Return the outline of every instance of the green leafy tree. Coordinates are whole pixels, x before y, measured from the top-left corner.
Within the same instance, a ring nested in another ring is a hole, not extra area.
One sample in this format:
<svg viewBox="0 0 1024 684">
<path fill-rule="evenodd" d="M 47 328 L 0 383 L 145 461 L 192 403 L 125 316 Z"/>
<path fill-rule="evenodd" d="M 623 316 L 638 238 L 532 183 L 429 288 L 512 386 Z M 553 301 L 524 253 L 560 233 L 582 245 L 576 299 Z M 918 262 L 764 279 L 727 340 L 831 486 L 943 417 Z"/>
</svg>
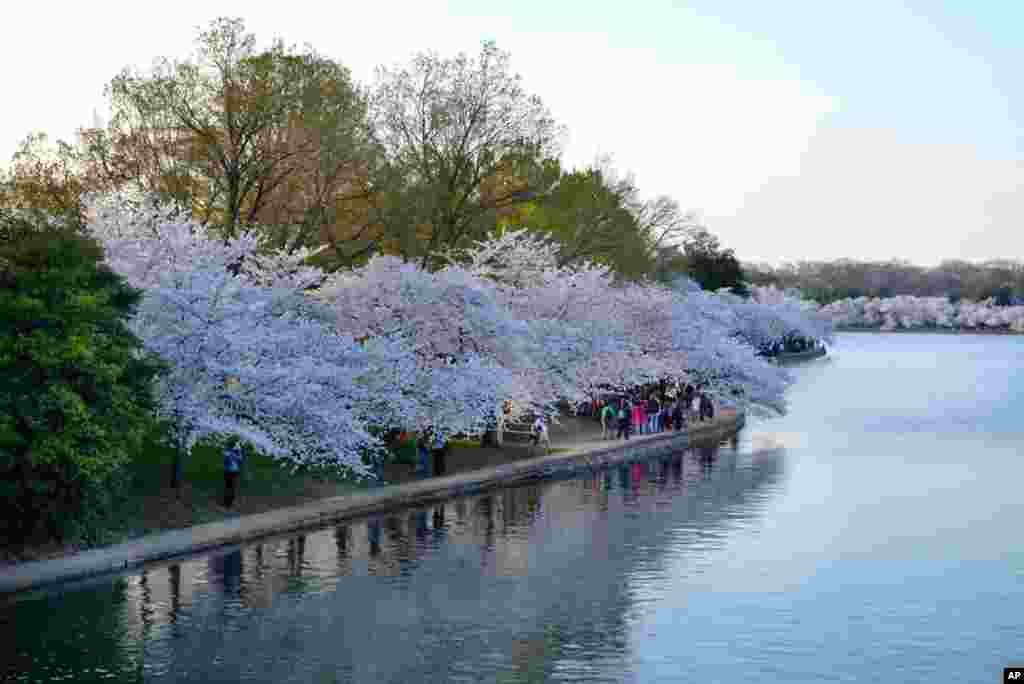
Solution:
<svg viewBox="0 0 1024 684">
<path fill-rule="evenodd" d="M 705 290 L 715 291 L 722 288 L 728 288 L 737 294 L 744 295 L 748 292 L 742 268 L 732 249 L 723 249 L 717 238 L 705 229 L 697 229 L 684 242 L 684 252 L 686 257 L 688 274 Z"/>
<path fill-rule="evenodd" d="M 140 352 L 139 342 L 124 325 L 141 295 L 100 264 L 102 253 L 98 244 L 66 229 L 34 225 L 8 216 L 8 223 L 16 226 L 16 240 L 0 243 L 0 480 L 1 535 L 13 544 L 25 543 L 40 533 L 59 538 L 88 529 L 90 521 L 112 503 L 121 472 L 153 426 L 151 382 L 159 367 Z"/>
<path fill-rule="evenodd" d="M 521 211 L 517 222 L 532 231 L 549 236 L 560 245 L 559 261 L 561 266 L 571 266 L 586 261 L 608 265 L 621 277 L 635 280 L 653 276 L 665 265 L 663 256 L 676 249 L 676 244 L 696 226 L 694 215 L 681 211 L 677 202 L 665 196 L 645 201 L 639 198 L 639 191 L 631 177 L 618 177 L 606 159 L 593 166 L 562 173 L 556 163 L 546 162 L 542 168 L 546 171 L 532 175 L 540 181 L 532 181 L 529 187 L 541 189 L 527 193 L 526 211 Z"/>
<path fill-rule="evenodd" d="M 641 227 L 629 204 L 634 189 L 628 179 L 620 180 L 599 168 L 586 168 L 562 174 L 556 186 L 537 203 L 537 209 L 530 214 L 528 224 L 532 229 L 552 236 L 561 246 L 559 261 L 565 267 L 586 260 L 612 267 L 616 272 L 629 277 L 635 277 L 649 270 L 648 250 Z"/>
</svg>

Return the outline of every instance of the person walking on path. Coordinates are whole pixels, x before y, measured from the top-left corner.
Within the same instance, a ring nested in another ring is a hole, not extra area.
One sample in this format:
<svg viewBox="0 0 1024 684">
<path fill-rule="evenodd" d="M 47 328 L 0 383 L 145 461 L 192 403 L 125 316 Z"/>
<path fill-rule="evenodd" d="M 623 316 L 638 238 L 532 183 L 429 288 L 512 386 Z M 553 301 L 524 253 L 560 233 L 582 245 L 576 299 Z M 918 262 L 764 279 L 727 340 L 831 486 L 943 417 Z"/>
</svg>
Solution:
<svg viewBox="0 0 1024 684">
<path fill-rule="evenodd" d="M 503 446 L 504 442 L 504 436 L 505 428 L 511 416 L 512 410 L 512 402 L 509 400 L 505 400 L 502 405 L 502 409 L 498 416 L 497 421 L 496 439 L 498 446 Z"/>
<path fill-rule="evenodd" d="M 237 496 L 241 466 L 244 461 L 245 456 L 238 437 L 233 435 L 227 442 L 224 452 L 224 497 L 223 501 L 226 508 L 231 508 Z"/>
<path fill-rule="evenodd" d="M 714 419 L 714 410 L 712 402 L 706 393 L 701 393 L 700 398 L 700 418 L 702 422 L 706 417 L 709 421 Z"/>
<path fill-rule="evenodd" d="M 672 415 L 672 421 L 674 430 L 678 432 L 684 427 L 685 416 L 685 412 L 683 408 L 683 403 L 682 399 L 677 398 L 673 406 Z"/>
<path fill-rule="evenodd" d="M 618 415 L 618 431 L 615 439 L 621 438 L 619 437 L 629 440 L 630 422 L 630 418 L 631 410 L 627 400 L 623 399 L 620 404 Z"/>
<path fill-rule="evenodd" d="M 531 440 L 533 448 L 543 445 L 546 454 L 550 449 L 550 440 L 546 424 L 543 415 L 538 415 L 533 423 L 532 430 Z"/>
<path fill-rule="evenodd" d="M 644 420 L 642 404 L 641 400 L 637 400 L 632 406 L 631 415 L 633 430 L 638 434 L 642 434 L 644 425 L 643 422 Z"/>
<path fill-rule="evenodd" d="M 613 428 L 613 422 L 615 419 L 615 412 L 610 403 L 606 403 L 601 410 L 600 417 L 601 415 L 602 435 L 601 440 L 606 440 L 612 438 Z"/>
<path fill-rule="evenodd" d="M 660 432 L 660 426 L 659 424 L 661 408 L 660 403 L 654 395 L 651 395 L 647 403 L 648 431 L 650 433 Z"/>
</svg>

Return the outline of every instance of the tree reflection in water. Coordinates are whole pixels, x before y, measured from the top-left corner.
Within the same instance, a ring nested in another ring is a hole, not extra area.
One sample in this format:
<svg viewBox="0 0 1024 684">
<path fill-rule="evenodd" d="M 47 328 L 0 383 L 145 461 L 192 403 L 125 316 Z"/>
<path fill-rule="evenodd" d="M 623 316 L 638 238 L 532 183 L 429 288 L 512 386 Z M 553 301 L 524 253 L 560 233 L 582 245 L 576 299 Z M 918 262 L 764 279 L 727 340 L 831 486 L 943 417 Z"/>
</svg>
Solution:
<svg viewBox="0 0 1024 684">
<path fill-rule="evenodd" d="M 639 604 L 631 577 L 657 575 L 666 551 L 690 543 L 687 530 L 726 528 L 758 513 L 759 505 L 750 501 L 750 493 L 777 479 L 782 469 L 780 452 L 737 468 L 735 451 L 707 448 L 615 467 L 572 480 L 534 483 L 393 514 L 337 524 L 328 529 L 259 543 L 129 575 L 127 594 L 102 604 L 110 615 L 112 604 L 131 607 L 100 632 L 92 628 L 85 651 L 108 654 L 107 662 L 121 662 L 121 673 L 135 672 L 129 655 L 141 651 L 150 668 L 165 667 L 195 682 L 227 677 L 264 681 L 301 680 L 328 672 L 353 681 L 414 681 L 459 675 L 494 680 L 547 678 L 557 671 L 612 673 L 624 667 L 631 617 Z M 30 655 L 52 640 L 23 636 L 18 641 Z M 57 606 L 55 628 L 66 609 Z M 274 600 L 287 591 L 295 600 Z M 97 589 L 73 597 L 98 596 Z"/>
</svg>

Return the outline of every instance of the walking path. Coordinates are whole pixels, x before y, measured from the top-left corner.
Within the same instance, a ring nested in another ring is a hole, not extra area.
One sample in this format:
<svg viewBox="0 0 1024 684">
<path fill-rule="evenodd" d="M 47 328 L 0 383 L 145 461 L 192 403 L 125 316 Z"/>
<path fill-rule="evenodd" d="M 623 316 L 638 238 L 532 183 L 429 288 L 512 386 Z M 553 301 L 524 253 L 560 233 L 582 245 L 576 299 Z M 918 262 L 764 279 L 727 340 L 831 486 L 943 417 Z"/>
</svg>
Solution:
<svg viewBox="0 0 1024 684">
<path fill-rule="evenodd" d="M 593 419 L 571 418 L 549 428 L 552 448 L 566 451 L 535 458 L 524 445 L 507 444 L 503 449 L 459 449 L 448 457 L 448 475 L 416 480 L 399 477 L 398 482 L 365 492 L 319 500 L 311 503 L 151 535 L 120 544 L 85 551 L 67 557 L 23 563 L 0 569 L 0 594 L 8 594 L 57 583 L 130 569 L 146 564 L 306 528 L 326 525 L 341 519 L 364 516 L 480 492 L 484 490 L 520 482 L 558 476 L 668 453 L 696 442 L 717 442 L 736 432 L 744 423 L 744 414 L 724 409 L 713 421 L 691 424 L 690 430 L 633 436 L 628 440 L 600 440 L 600 427 Z"/>
</svg>

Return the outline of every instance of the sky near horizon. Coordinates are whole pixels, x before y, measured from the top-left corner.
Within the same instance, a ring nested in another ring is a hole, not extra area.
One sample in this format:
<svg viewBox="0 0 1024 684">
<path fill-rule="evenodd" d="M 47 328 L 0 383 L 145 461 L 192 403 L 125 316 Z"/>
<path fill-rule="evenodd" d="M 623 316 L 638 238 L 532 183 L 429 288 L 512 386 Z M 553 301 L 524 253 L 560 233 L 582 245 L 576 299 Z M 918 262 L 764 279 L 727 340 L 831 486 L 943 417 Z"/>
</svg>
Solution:
<svg viewBox="0 0 1024 684">
<path fill-rule="evenodd" d="M 0 116 L 0 164 L 6 164 L 19 141 L 34 129 L 72 141 L 75 129 L 106 113 L 103 86 L 125 66 L 147 68 L 156 56 L 183 58 L 192 51 L 196 29 L 217 16 L 241 16 L 262 45 L 279 36 L 289 44 L 308 45 L 348 66 L 359 83 L 371 83 L 376 65 L 402 63 L 418 50 L 433 49 L 444 55 L 478 51 L 481 40 L 492 39 L 510 55 L 527 91 L 540 96 L 567 130 L 562 161 L 580 167 L 608 154 L 619 171 L 632 173 L 644 196 L 667 194 L 701 213 L 708 228 L 743 261 L 773 263 L 809 259 L 903 259 L 930 266 L 944 259 L 1024 259 L 1024 89 L 1018 72 L 1024 63 L 1024 2 L 779 1 L 771 3 L 730 0 L 640 0 L 628 3 L 523 0 L 499 4 L 476 0 L 270 5 L 248 2 L 183 0 L 164 6 L 109 0 L 97 3 L 18 4 L 7 10 L 0 50 L 7 93 L 17 93 Z"/>
</svg>

